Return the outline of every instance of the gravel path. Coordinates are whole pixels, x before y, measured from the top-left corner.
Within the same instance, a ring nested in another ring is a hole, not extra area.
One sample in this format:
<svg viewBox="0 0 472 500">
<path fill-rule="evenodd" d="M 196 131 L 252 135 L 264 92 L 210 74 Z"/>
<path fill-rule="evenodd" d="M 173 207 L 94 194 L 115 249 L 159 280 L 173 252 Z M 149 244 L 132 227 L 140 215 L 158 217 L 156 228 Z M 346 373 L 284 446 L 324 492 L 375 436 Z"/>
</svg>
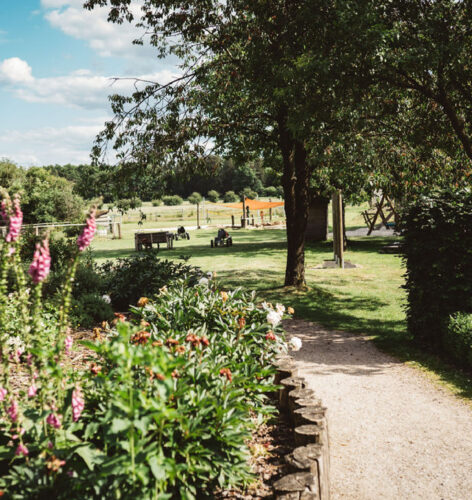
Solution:
<svg viewBox="0 0 472 500">
<path fill-rule="evenodd" d="M 331 489 L 332 499 L 378 500 L 382 499 L 455 500 L 472 500 L 472 409 L 443 388 L 434 384 L 419 371 L 404 364 L 381 352 L 365 337 L 326 330 L 314 324 L 299 320 L 291 320 L 285 324 L 288 333 L 300 337 L 304 343 L 302 349 L 294 354 L 300 373 L 328 409 L 331 463 Z"/>
</svg>

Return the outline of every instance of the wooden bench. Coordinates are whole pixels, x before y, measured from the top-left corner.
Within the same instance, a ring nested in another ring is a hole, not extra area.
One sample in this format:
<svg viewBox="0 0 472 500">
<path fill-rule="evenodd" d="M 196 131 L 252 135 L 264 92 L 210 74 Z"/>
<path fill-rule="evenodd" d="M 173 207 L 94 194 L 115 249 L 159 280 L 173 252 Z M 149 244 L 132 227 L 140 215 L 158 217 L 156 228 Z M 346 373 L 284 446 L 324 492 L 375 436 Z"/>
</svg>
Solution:
<svg viewBox="0 0 472 500">
<path fill-rule="evenodd" d="M 160 244 L 165 243 L 168 249 L 173 249 L 173 237 L 172 233 L 164 231 L 159 231 L 157 232 L 139 232 L 135 233 L 135 250 L 140 252 L 143 248 L 146 249 L 152 249 L 153 244 L 157 244 L 157 248 L 160 249 Z"/>
</svg>

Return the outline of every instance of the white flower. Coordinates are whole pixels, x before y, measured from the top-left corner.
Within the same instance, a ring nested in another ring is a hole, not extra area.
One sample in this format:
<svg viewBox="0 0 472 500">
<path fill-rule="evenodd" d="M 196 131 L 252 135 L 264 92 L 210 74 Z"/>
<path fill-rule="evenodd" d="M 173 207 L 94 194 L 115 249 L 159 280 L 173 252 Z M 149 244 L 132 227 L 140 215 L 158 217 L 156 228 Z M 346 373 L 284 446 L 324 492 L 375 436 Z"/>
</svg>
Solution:
<svg viewBox="0 0 472 500">
<path fill-rule="evenodd" d="M 266 311 L 268 311 L 272 310 L 271 308 L 268 304 L 268 303 L 264 301 L 261 305 L 262 309 Z"/>
<path fill-rule="evenodd" d="M 111 303 L 111 299 L 109 295 L 105 294 L 101 296 L 102 300 L 106 303 L 109 304 Z"/>
<path fill-rule="evenodd" d="M 199 280 L 198 284 L 201 285 L 208 285 L 209 283 L 209 282 L 208 278 L 203 277 Z"/>
<path fill-rule="evenodd" d="M 273 326 L 274 327 L 276 327 L 280 322 L 282 318 L 280 313 L 277 312 L 273 310 L 272 310 L 268 312 L 267 317 L 267 322 Z"/>
<path fill-rule="evenodd" d="M 207 272 L 206 277 L 207 275 L 208 280 L 209 280 L 213 279 L 214 275 L 213 277 L 213 272 Z"/>
<path fill-rule="evenodd" d="M 7 345 L 13 346 L 18 349 L 24 351 L 25 347 L 25 345 L 24 343 L 19 336 L 11 336 L 6 340 Z"/>
<path fill-rule="evenodd" d="M 292 337 L 289 342 L 289 346 L 291 350 L 296 351 L 300 350 L 302 346 L 302 342 L 300 338 L 296 337 Z"/>
<path fill-rule="evenodd" d="M 282 304 L 277 303 L 276 306 L 276 310 L 279 314 L 283 314 L 284 313 L 286 309 L 284 305 Z"/>
</svg>

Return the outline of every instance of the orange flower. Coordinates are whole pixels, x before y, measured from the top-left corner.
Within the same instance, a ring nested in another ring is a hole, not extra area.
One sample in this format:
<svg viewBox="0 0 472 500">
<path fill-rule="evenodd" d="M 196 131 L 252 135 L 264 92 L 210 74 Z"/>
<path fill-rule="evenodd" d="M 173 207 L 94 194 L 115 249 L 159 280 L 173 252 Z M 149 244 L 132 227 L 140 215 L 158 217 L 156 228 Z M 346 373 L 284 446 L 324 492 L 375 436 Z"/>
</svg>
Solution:
<svg viewBox="0 0 472 500">
<path fill-rule="evenodd" d="M 266 340 L 268 340 L 275 341 L 276 339 L 276 338 L 273 332 L 271 331 L 269 331 L 266 335 Z"/>
<path fill-rule="evenodd" d="M 287 313 L 291 315 L 293 315 L 295 312 L 293 308 L 292 307 L 288 307 L 287 309 Z"/>
<path fill-rule="evenodd" d="M 140 325 L 141 326 L 144 328 L 149 327 L 150 325 L 150 323 L 144 320 L 141 320 Z"/>
<path fill-rule="evenodd" d="M 220 294 L 222 298 L 223 302 L 226 302 L 228 298 L 228 293 L 224 291 L 221 291 Z"/>
<path fill-rule="evenodd" d="M 165 376 L 162 374 L 156 374 L 156 378 L 161 381 L 165 380 Z"/>
<path fill-rule="evenodd" d="M 51 472 L 58 472 L 58 471 L 66 462 L 63 460 L 58 459 L 58 458 L 53 455 L 48 459 L 46 466 L 50 473 Z"/>
<path fill-rule="evenodd" d="M 180 376 L 179 372 L 175 369 L 171 374 L 172 378 L 179 378 Z"/>
<path fill-rule="evenodd" d="M 246 324 L 246 319 L 244 317 L 240 317 L 238 320 L 238 324 L 240 329 L 244 328 L 244 327 Z"/>
<path fill-rule="evenodd" d="M 228 368 L 222 368 L 220 371 L 220 375 L 225 376 L 230 383 L 232 380 L 232 374 L 230 369 Z"/>
<path fill-rule="evenodd" d="M 169 347 L 173 345 L 178 345 L 179 343 L 179 341 L 175 339 L 170 338 L 168 339 L 167 339 L 165 343 Z"/>
<path fill-rule="evenodd" d="M 146 344 L 151 336 L 150 332 L 142 330 L 136 333 L 131 336 L 131 342 L 137 344 L 142 344 L 140 345 Z"/>
<path fill-rule="evenodd" d="M 207 347 L 210 343 L 208 338 L 204 336 L 200 338 L 200 340 L 203 345 Z"/>
<path fill-rule="evenodd" d="M 138 307 L 142 308 L 146 306 L 149 302 L 149 299 L 146 297 L 142 297 L 138 300 L 137 305 Z"/>
<path fill-rule="evenodd" d="M 93 375 L 98 375 L 101 371 L 102 369 L 103 368 L 95 363 L 92 363 L 90 366 L 90 370 Z"/>
<path fill-rule="evenodd" d="M 157 341 L 152 342 L 152 346 L 155 347 L 159 347 L 163 345 L 163 342 L 161 340 L 157 340 Z"/>
<path fill-rule="evenodd" d="M 180 345 L 176 347 L 175 350 L 176 353 L 181 354 L 185 353 L 186 349 L 184 345 Z"/>
<path fill-rule="evenodd" d="M 99 341 L 102 339 L 101 332 L 100 333 L 100 328 L 96 327 L 94 328 L 93 329 L 93 334 L 95 339 Z"/>
</svg>

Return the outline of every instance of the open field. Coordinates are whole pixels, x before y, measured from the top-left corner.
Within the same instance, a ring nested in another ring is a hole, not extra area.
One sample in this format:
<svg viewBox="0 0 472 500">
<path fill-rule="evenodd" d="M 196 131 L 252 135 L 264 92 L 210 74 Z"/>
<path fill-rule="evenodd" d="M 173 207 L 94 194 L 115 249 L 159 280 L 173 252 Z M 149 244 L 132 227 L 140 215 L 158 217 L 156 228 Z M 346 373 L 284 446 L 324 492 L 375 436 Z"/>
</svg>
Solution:
<svg viewBox="0 0 472 500">
<path fill-rule="evenodd" d="M 160 257 L 198 266 L 207 271 L 216 271 L 220 284 L 229 288 L 241 287 L 256 290 L 261 297 L 267 300 L 282 302 L 295 308 L 296 317 L 319 323 L 327 327 L 371 336 L 379 346 L 403 360 L 421 367 L 432 377 L 448 384 L 453 391 L 463 396 L 472 397 L 472 382 L 469 377 L 451 368 L 435 357 L 428 355 L 415 347 L 407 333 L 404 313 L 405 297 L 402 261 L 399 256 L 379 253 L 380 249 L 395 237 L 363 237 L 350 239 L 346 259 L 359 266 L 355 269 L 315 269 L 321 262 L 332 258 L 332 242 L 308 244 L 306 251 L 306 270 L 307 291 L 300 291 L 283 287 L 286 255 L 285 231 L 281 229 L 239 229 L 230 231 L 234 242 L 232 247 L 210 248 L 210 241 L 216 234 L 216 228 L 190 231 L 191 240 L 176 240 L 174 250 L 161 249 Z M 140 226 L 124 223 L 123 240 L 97 239 L 93 246 L 94 255 L 98 263 L 111 259 L 134 254 L 134 231 Z M 346 216 L 348 229 L 362 228 L 360 211 L 366 207 L 349 207 Z"/>
</svg>

